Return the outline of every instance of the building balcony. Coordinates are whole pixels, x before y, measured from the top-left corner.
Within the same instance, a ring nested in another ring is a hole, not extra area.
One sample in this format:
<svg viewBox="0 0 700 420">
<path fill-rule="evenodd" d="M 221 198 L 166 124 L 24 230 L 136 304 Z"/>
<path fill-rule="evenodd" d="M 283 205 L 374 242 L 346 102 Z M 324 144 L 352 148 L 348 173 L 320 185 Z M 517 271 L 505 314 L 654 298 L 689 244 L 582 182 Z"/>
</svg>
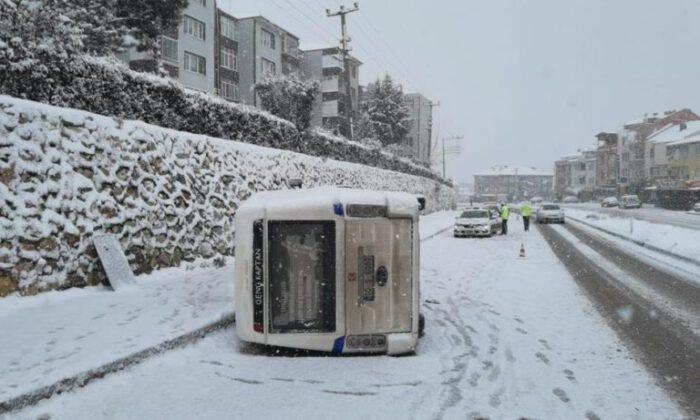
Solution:
<svg viewBox="0 0 700 420">
<path fill-rule="evenodd" d="M 321 86 L 322 92 L 324 93 L 335 92 L 339 92 L 341 87 L 341 85 L 338 78 L 337 77 L 329 80 L 323 80 Z"/>
<path fill-rule="evenodd" d="M 322 67 L 325 69 L 338 69 L 343 70 L 344 68 L 343 61 L 339 56 L 335 55 L 323 55 L 322 60 Z"/>
<path fill-rule="evenodd" d="M 336 99 L 331 101 L 324 101 L 322 105 L 322 117 L 326 118 L 327 117 L 339 117 L 339 103 Z"/>
<path fill-rule="evenodd" d="M 301 61 L 303 57 L 303 56 L 298 49 L 299 48 L 286 48 L 282 50 L 283 59 L 284 58 L 286 58 L 291 59 L 295 61 Z"/>
</svg>

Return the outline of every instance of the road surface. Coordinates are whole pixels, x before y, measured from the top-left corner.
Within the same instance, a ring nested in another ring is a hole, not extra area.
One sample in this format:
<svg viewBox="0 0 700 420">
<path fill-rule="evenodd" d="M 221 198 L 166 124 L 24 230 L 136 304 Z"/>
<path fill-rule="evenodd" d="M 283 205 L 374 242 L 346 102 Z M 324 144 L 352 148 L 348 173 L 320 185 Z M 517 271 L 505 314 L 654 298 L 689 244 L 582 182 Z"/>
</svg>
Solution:
<svg viewBox="0 0 700 420">
<path fill-rule="evenodd" d="M 651 265 L 646 259 L 638 259 L 633 244 L 622 250 L 600 236 L 570 224 L 566 226 L 539 226 L 555 252 L 561 259 L 579 284 L 586 292 L 600 312 L 638 355 L 648 369 L 654 373 L 661 383 L 695 415 L 700 417 L 700 330 L 700 284 L 685 278 L 674 271 Z"/>
<path fill-rule="evenodd" d="M 16 413 L 21 417 L 74 418 L 295 418 L 312 419 L 343 418 L 379 419 L 550 418 L 681 418 L 687 415 L 642 365 L 595 308 L 537 229 L 525 233 L 515 217 L 510 226 L 511 235 L 484 239 L 455 239 L 448 231 L 422 244 L 422 310 L 427 319 L 426 331 L 415 356 L 399 357 L 377 356 L 348 357 L 302 356 L 279 350 L 262 351 L 239 342 L 233 327 L 209 336 L 195 345 L 150 359 L 137 366 L 96 381 L 72 393 L 63 394 Z M 521 243 L 525 246 L 526 258 L 518 258 Z"/>
</svg>

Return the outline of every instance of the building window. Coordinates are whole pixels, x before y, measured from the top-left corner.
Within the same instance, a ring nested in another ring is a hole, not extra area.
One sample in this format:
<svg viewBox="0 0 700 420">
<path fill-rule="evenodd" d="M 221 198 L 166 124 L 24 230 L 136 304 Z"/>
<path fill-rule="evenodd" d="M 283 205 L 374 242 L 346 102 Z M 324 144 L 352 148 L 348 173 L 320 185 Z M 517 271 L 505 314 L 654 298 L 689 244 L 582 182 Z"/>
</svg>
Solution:
<svg viewBox="0 0 700 420">
<path fill-rule="evenodd" d="M 220 94 L 223 98 L 236 101 L 239 99 L 239 88 L 237 83 L 232 81 L 221 80 L 220 87 Z"/>
<path fill-rule="evenodd" d="M 220 27 L 221 35 L 232 40 L 235 39 L 235 24 L 234 20 L 230 18 L 225 16 L 220 16 Z"/>
<path fill-rule="evenodd" d="M 178 45 L 177 41 L 166 37 L 161 37 L 161 45 L 162 57 L 166 60 L 174 62 L 178 62 Z"/>
<path fill-rule="evenodd" d="M 357 78 L 357 66 L 353 65 L 350 66 L 351 70 L 352 78 L 355 79 Z"/>
<path fill-rule="evenodd" d="M 650 159 L 654 159 L 655 157 L 655 149 L 653 145 L 650 149 L 650 154 L 649 152 Z"/>
<path fill-rule="evenodd" d="M 262 73 L 265 75 L 272 75 L 276 74 L 276 63 L 270 60 L 263 58 L 261 58 L 262 67 Z"/>
<path fill-rule="evenodd" d="M 206 75 L 206 61 L 204 57 L 193 54 L 189 52 L 184 52 L 184 70 L 204 75 Z"/>
<path fill-rule="evenodd" d="M 628 162 L 629 160 L 629 153 L 626 152 L 622 154 L 622 161 L 624 162 Z"/>
<path fill-rule="evenodd" d="M 205 23 L 191 17 L 187 15 L 183 15 L 183 32 L 188 35 L 201 40 L 205 40 Z"/>
<path fill-rule="evenodd" d="M 236 53 L 234 49 L 223 47 L 221 49 L 221 66 L 225 68 L 233 70 L 237 70 L 237 66 Z"/>
<path fill-rule="evenodd" d="M 262 35 L 262 44 L 266 47 L 273 49 L 275 49 L 275 35 L 272 33 L 264 29 L 261 29 Z"/>
</svg>

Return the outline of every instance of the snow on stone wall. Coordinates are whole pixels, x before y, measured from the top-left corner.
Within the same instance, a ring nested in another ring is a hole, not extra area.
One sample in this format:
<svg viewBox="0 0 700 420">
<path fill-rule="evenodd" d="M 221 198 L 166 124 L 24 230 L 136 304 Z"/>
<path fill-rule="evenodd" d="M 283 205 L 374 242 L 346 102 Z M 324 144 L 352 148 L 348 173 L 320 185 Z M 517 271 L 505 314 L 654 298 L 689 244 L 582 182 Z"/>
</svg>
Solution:
<svg viewBox="0 0 700 420">
<path fill-rule="evenodd" d="M 101 283 L 104 276 L 92 242 L 93 234 L 112 233 L 118 237 L 135 274 L 176 265 L 183 260 L 232 254 L 234 231 L 233 217 L 240 203 L 255 191 L 285 188 L 287 180 L 300 177 L 307 187 L 332 184 L 374 189 L 400 190 L 423 194 L 428 198 L 429 211 L 450 207 L 454 201 L 453 190 L 441 183 L 424 178 L 352 163 L 343 162 L 166 129 L 135 121 L 123 121 L 71 109 L 59 108 L 0 95 L 0 296 L 17 291 L 26 295 L 46 290 Z"/>
</svg>

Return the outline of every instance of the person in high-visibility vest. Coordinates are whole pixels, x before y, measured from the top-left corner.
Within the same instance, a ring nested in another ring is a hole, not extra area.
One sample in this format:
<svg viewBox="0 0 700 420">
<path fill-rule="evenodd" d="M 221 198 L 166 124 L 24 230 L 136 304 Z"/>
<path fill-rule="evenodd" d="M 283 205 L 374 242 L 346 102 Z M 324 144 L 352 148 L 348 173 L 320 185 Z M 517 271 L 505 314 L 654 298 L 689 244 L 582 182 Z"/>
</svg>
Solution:
<svg viewBox="0 0 700 420">
<path fill-rule="evenodd" d="M 502 235 L 507 235 L 508 229 L 508 224 L 507 226 L 509 215 L 509 209 L 506 203 L 502 203 L 500 210 L 500 214 L 502 222 Z"/>
<path fill-rule="evenodd" d="M 524 228 L 525 232 L 529 230 L 530 223 L 530 219 L 532 214 L 532 207 L 529 201 L 524 203 L 521 207 L 521 214 L 523 218 Z"/>
</svg>

